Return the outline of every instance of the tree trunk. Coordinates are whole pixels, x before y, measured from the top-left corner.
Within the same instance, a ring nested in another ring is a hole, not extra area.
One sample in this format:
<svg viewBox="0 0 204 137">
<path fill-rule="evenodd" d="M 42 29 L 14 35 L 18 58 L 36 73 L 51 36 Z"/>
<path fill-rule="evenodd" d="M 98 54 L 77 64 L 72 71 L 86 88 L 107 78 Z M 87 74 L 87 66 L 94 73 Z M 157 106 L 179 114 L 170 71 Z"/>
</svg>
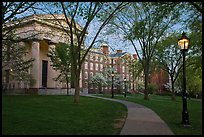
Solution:
<svg viewBox="0 0 204 137">
<path fill-rule="evenodd" d="M 69 91 L 68 82 L 68 78 L 66 76 L 66 80 L 67 90 L 67 97 L 69 95 Z"/>
<path fill-rule="evenodd" d="M 74 102 L 75 103 L 79 104 L 80 102 L 80 89 L 79 85 L 80 75 L 80 68 L 78 71 L 77 67 L 75 70 L 74 68 L 74 85 L 75 89 Z"/>
<path fill-rule="evenodd" d="M 172 94 L 171 98 L 172 100 L 176 100 L 175 96 L 174 85 L 173 77 L 171 77 L 172 90 Z"/>
<path fill-rule="evenodd" d="M 71 88 L 75 88 L 74 83 L 74 75 L 73 71 L 74 73 L 74 68 L 72 64 L 71 66 L 71 73 L 72 71 L 71 76 Z"/>
<path fill-rule="evenodd" d="M 9 77 L 10 73 L 9 75 L 10 71 L 9 69 L 4 71 L 7 73 L 6 74 L 6 81 L 5 90 L 6 92 L 9 88 Z"/>
<path fill-rule="evenodd" d="M 6 86 L 5 90 L 6 92 L 9 88 L 9 84 L 10 80 L 9 81 L 10 73 L 10 68 L 11 70 L 10 65 L 11 67 L 10 60 L 11 48 L 9 44 L 8 43 L 6 54 L 7 56 L 6 60 L 8 64 L 7 65 L 9 66 L 7 70 L 5 70 L 6 72 Z"/>
<path fill-rule="evenodd" d="M 80 100 L 79 87 L 79 80 L 78 76 L 80 75 L 76 76 L 76 79 L 74 81 L 75 90 L 74 103 L 75 103 L 79 104 Z"/>
<path fill-rule="evenodd" d="M 149 100 L 147 88 L 149 80 L 149 67 L 148 63 L 145 63 L 144 69 L 145 81 L 145 87 L 144 96 L 144 100 Z"/>
</svg>

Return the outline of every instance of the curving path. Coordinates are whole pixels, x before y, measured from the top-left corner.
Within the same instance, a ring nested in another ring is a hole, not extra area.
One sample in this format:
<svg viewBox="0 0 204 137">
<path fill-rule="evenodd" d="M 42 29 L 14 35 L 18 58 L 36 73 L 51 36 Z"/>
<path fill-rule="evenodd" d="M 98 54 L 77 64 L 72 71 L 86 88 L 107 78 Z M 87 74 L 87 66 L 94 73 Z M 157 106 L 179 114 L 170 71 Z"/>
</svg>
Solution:
<svg viewBox="0 0 204 137">
<path fill-rule="evenodd" d="M 119 102 L 123 104 L 127 107 L 128 111 L 128 114 L 124 125 L 121 131 L 120 135 L 174 135 L 173 133 L 167 125 L 155 112 L 148 108 L 138 104 L 126 101 L 116 99 L 99 97 L 91 95 L 86 95 L 86 96 L 104 99 Z"/>
</svg>

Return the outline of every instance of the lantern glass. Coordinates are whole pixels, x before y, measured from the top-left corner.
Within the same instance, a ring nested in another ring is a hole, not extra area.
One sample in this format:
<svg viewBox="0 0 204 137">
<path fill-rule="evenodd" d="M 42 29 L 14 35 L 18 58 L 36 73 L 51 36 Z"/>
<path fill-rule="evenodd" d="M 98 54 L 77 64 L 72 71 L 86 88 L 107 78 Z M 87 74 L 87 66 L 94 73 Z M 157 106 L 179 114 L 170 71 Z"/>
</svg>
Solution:
<svg viewBox="0 0 204 137">
<path fill-rule="evenodd" d="M 187 50 L 189 45 L 189 40 L 187 39 L 180 39 L 178 42 L 178 44 L 181 50 Z"/>
<path fill-rule="evenodd" d="M 111 76 L 114 77 L 114 73 L 112 73 Z"/>
<path fill-rule="evenodd" d="M 190 41 L 188 37 L 187 38 L 185 34 L 183 31 L 182 36 L 178 41 L 178 43 L 180 50 L 188 50 Z"/>
</svg>

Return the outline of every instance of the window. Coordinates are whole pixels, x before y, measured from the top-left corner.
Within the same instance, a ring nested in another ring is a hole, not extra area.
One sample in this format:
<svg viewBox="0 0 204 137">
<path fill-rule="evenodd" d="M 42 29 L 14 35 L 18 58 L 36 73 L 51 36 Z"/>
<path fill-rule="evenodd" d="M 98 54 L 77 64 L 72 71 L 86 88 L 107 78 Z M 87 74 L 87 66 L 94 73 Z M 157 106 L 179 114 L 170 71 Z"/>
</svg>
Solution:
<svg viewBox="0 0 204 137">
<path fill-rule="evenodd" d="M 95 71 L 96 69 L 97 71 L 99 66 L 97 62 L 95 65 Z"/>
<path fill-rule="evenodd" d="M 89 63 L 85 62 L 85 69 L 88 69 L 88 64 Z"/>
<path fill-rule="evenodd" d="M 123 74 L 122 77 L 123 80 L 125 78 L 125 74 Z"/>
<path fill-rule="evenodd" d="M 98 56 L 95 56 L 95 61 L 98 61 Z"/>
<path fill-rule="evenodd" d="M 93 70 L 93 63 L 91 61 L 90 66 L 90 70 Z"/>
<path fill-rule="evenodd" d="M 93 60 L 93 55 L 90 55 L 90 58 L 88 59 Z"/>
<path fill-rule="evenodd" d="M 93 77 L 93 72 L 90 72 L 90 77 Z"/>
<path fill-rule="evenodd" d="M 100 64 L 100 71 L 103 71 L 103 64 Z"/>
<path fill-rule="evenodd" d="M 88 79 L 88 72 L 85 72 L 85 79 Z"/>
<path fill-rule="evenodd" d="M 125 72 L 125 66 L 122 66 L 122 72 Z"/>
<path fill-rule="evenodd" d="M 100 59 L 100 62 L 104 61 L 103 60 L 102 56 Z"/>
<path fill-rule="evenodd" d="M 111 60 L 113 59 L 109 59 L 109 64 L 113 63 L 112 62 Z"/>
<path fill-rule="evenodd" d="M 89 87 L 88 86 L 88 83 L 86 81 L 85 83 L 85 88 Z"/>
</svg>

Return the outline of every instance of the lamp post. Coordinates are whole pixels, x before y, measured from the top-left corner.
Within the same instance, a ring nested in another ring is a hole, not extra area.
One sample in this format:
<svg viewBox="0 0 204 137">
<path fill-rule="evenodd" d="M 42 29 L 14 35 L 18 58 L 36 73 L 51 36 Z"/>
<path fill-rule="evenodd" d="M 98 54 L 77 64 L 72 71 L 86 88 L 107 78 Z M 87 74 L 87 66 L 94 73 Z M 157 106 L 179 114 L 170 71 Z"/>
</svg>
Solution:
<svg viewBox="0 0 204 137">
<path fill-rule="evenodd" d="M 112 86 L 111 86 L 112 98 L 114 98 L 113 85 L 114 72 L 112 70 L 111 78 L 112 76 Z"/>
<path fill-rule="evenodd" d="M 126 80 L 127 80 L 125 76 L 124 80 L 125 88 L 125 92 L 124 97 L 126 97 Z"/>
<path fill-rule="evenodd" d="M 182 36 L 179 40 L 178 38 L 178 44 L 182 53 L 183 57 L 183 89 L 182 98 L 183 104 L 182 119 L 182 123 L 186 128 L 186 126 L 190 126 L 189 119 L 189 117 L 187 109 L 187 101 L 186 86 L 186 72 L 185 59 L 186 53 L 188 49 L 190 41 L 188 37 L 186 36 L 184 32 L 183 31 Z"/>
</svg>

